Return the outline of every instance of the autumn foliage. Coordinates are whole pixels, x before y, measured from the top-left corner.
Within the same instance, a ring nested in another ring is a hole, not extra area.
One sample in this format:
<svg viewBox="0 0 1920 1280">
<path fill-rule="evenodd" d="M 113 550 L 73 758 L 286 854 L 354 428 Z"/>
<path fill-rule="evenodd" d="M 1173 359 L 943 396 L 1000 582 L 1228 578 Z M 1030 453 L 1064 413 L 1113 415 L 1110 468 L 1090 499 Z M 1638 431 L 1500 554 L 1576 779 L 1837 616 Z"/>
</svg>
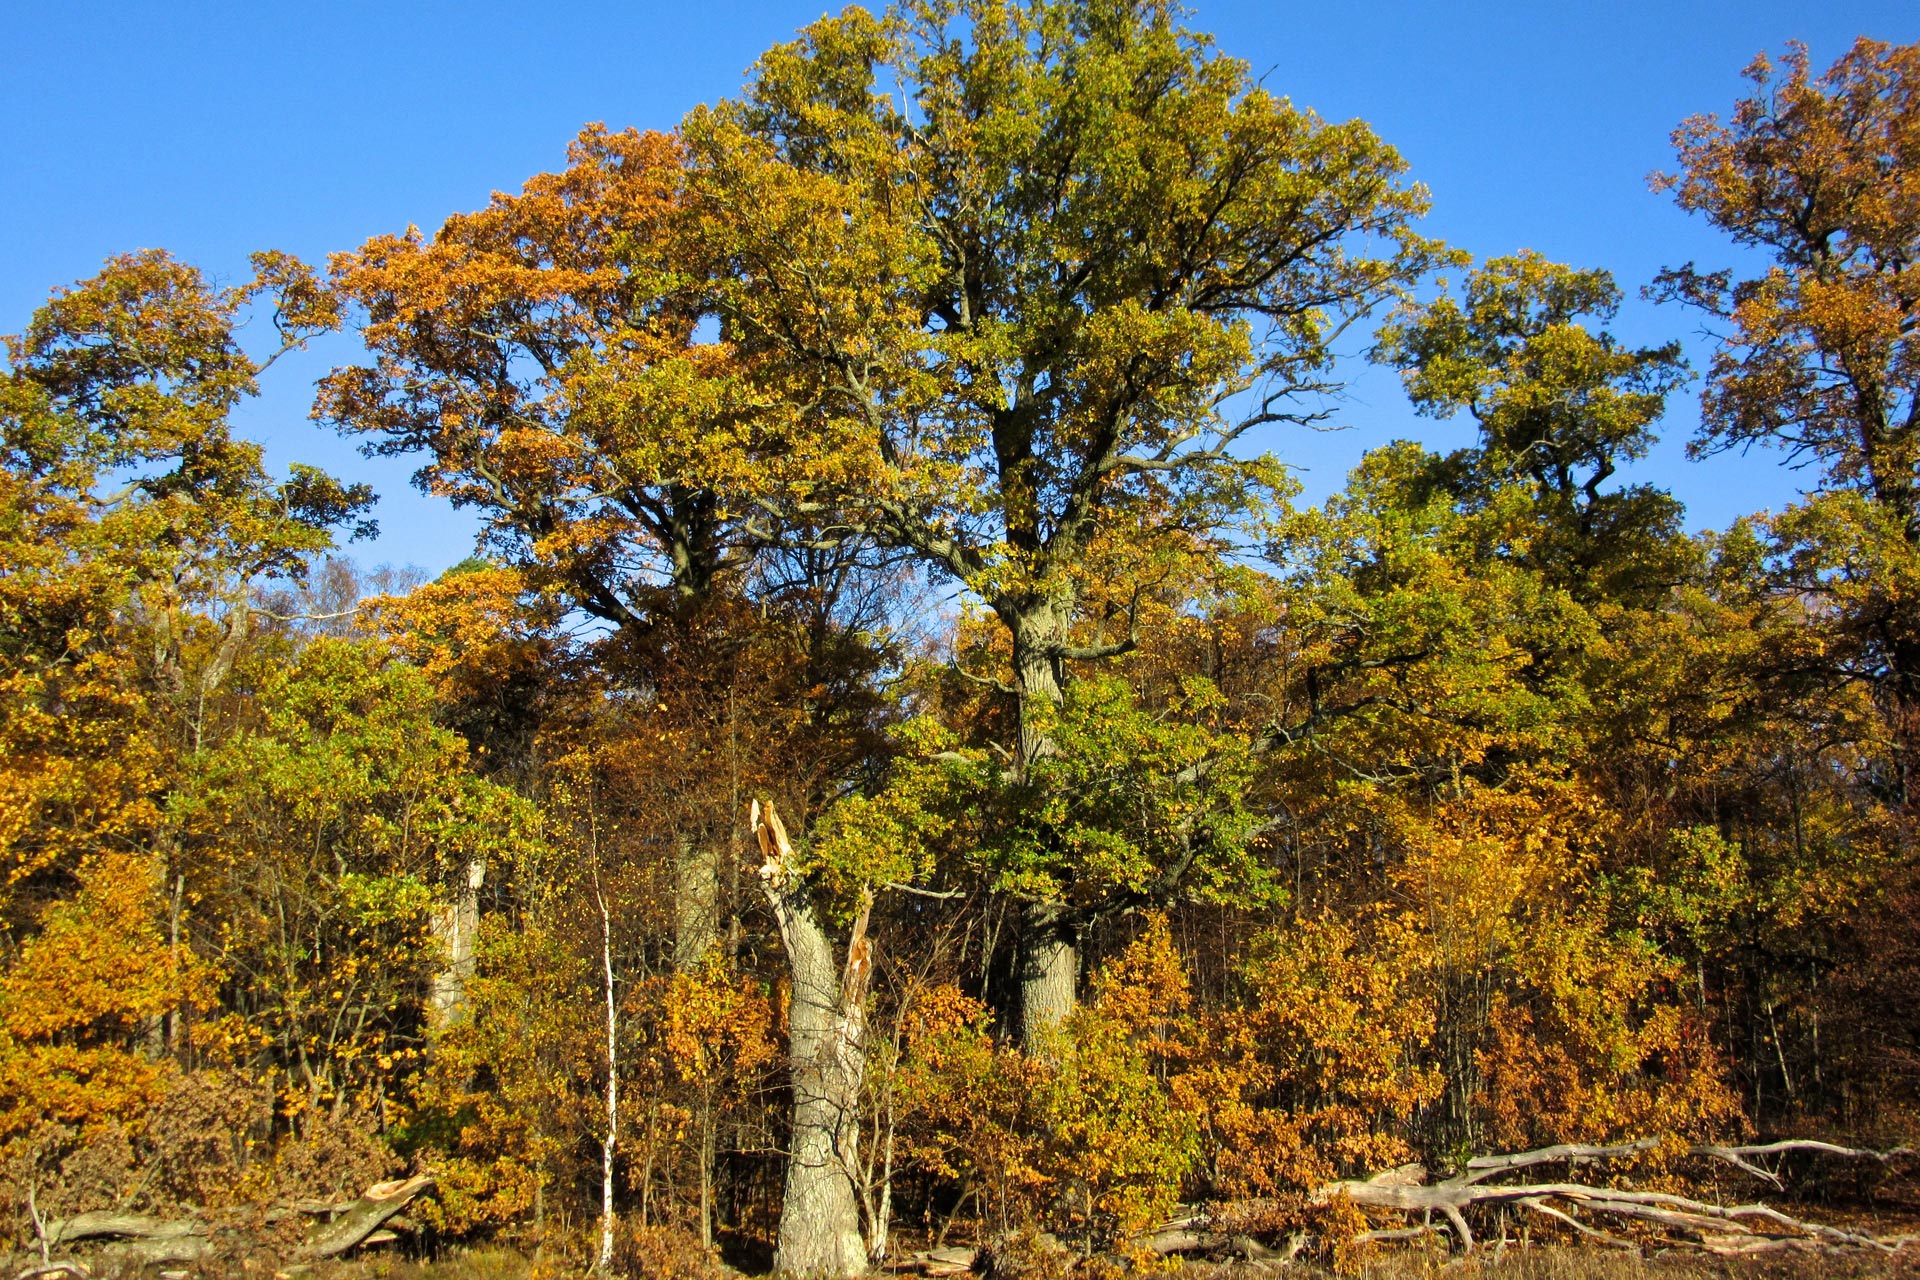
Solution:
<svg viewBox="0 0 1920 1280">
<path fill-rule="evenodd" d="M 232 289 L 155 250 L 124 256 L 49 300 L 8 343 L 0 395 L 0 1195 L 16 1245 L 41 1250 L 51 1221 L 90 1211 L 290 1214 L 408 1170 L 436 1180 L 400 1222 L 416 1250 L 483 1240 L 652 1275 L 743 1265 L 845 1271 L 965 1241 L 1013 1271 L 1145 1262 L 1160 1224 L 1231 1205 L 1241 1229 L 1349 1261 L 1360 1210 L 1315 1190 L 1413 1163 L 1448 1171 L 1489 1150 L 1657 1139 L 1637 1175 L 1679 1182 L 1685 1143 L 1786 1135 L 1911 1142 L 1920 1119 L 1920 969 L 1914 779 L 1920 756 L 1920 50 L 1862 42 L 1819 75 L 1800 46 L 1749 67 L 1750 97 L 1680 126 L 1667 192 L 1743 248 L 1747 274 L 1689 263 L 1651 287 L 1715 321 L 1696 452 L 1773 444 L 1814 465 L 1804 502 L 1695 534 L 1674 497 L 1633 474 L 1690 374 L 1679 343 L 1634 347 L 1615 335 L 1622 283 L 1524 251 L 1476 264 L 1415 231 L 1429 200 L 1384 140 L 1275 97 L 1165 4 L 907 0 L 880 18 L 852 8 L 765 56 L 745 91 L 666 133 L 584 129 L 562 167 L 437 228 L 376 237 L 318 270 L 273 253 Z M 344 327 L 365 352 L 321 381 L 314 418 L 418 466 L 421 487 L 482 516 L 476 556 L 429 581 L 359 571 L 336 544 L 370 532 L 371 493 L 303 465 L 277 477 L 231 421 L 278 355 Z M 1419 413 L 1454 423 L 1460 448 L 1381 443 L 1320 506 L 1295 502 L 1283 428 L 1314 424 L 1361 325 Z M 830 1197 L 789 1165 L 800 1150 L 831 1152 Z"/>
</svg>

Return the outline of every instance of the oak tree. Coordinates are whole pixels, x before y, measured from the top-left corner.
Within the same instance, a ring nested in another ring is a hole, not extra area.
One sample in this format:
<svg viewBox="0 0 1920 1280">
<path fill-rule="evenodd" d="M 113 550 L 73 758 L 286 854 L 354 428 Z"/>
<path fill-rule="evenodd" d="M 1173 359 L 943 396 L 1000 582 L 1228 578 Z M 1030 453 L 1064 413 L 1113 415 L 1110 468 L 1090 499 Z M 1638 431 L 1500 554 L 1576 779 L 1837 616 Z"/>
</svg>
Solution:
<svg viewBox="0 0 1920 1280">
<path fill-rule="evenodd" d="M 1361 123 L 1332 124 L 1270 93 L 1166 4 L 1125 0 L 909 0 L 879 19 L 854 7 L 762 58 L 744 97 L 687 119 L 694 197 L 732 285 L 719 304 L 728 335 L 811 390 L 804 406 L 829 465 L 790 483 L 771 508 L 914 552 L 929 569 L 985 602 L 1007 634 L 1022 769 L 1052 751 L 1048 728 L 1071 667 L 1126 651 L 1125 616 L 1165 555 L 1200 542 L 1218 548 L 1237 524 L 1256 522 L 1280 467 L 1245 444 L 1256 427 L 1317 419 L 1336 342 L 1355 320 L 1408 284 L 1436 254 L 1409 226 L 1427 204 L 1395 153 Z M 1021 1022 L 1031 1037 L 1058 1023 L 1073 1005 L 1080 918 L 1063 882 L 1024 893 Z M 1093 635 L 1088 614 L 1105 616 L 1121 634 Z"/>
<path fill-rule="evenodd" d="M 1756 273 L 1685 266 L 1663 272 L 1655 291 L 1700 310 L 1717 322 L 1715 352 L 1704 397 L 1699 453 L 1770 443 L 1818 469 L 1822 487 L 1780 529 L 1782 587 L 1831 604 L 1836 644 L 1817 663 L 1832 679 L 1868 679 L 1884 691 L 1892 717 L 1903 793 L 1910 790 L 1920 712 L 1920 622 L 1915 593 L 1920 565 L 1920 266 L 1920 46 L 1895 46 L 1863 38 L 1821 75 L 1813 75 L 1804 46 L 1791 45 L 1777 67 L 1763 56 L 1746 69 L 1753 88 L 1726 120 L 1704 114 L 1684 122 L 1673 136 L 1681 169 L 1654 182 L 1766 263 Z"/>
</svg>

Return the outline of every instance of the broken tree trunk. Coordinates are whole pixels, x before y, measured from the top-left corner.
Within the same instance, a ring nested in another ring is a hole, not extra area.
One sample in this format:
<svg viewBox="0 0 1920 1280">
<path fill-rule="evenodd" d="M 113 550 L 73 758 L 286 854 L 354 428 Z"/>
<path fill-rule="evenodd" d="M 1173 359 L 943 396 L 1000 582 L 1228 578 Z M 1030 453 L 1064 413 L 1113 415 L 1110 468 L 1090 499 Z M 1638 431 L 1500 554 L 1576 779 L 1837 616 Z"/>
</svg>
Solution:
<svg viewBox="0 0 1920 1280">
<path fill-rule="evenodd" d="M 750 822 L 764 859 L 759 878 L 782 934 L 791 974 L 789 1033 L 792 1121 L 775 1271 L 802 1277 L 847 1277 L 864 1273 L 867 1264 L 856 1195 L 861 1092 L 865 1062 L 865 999 L 872 965 L 866 933 L 872 894 L 864 899 L 850 933 L 844 967 L 836 963 L 832 939 L 809 893 L 786 831 L 772 805 L 753 803 Z"/>
<path fill-rule="evenodd" d="M 406 1179 L 372 1185 L 358 1200 L 351 1202 L 337 1217 L 313 1230 L 300 1252 L 304 1256 L 322 1259 L 337 1256 L 363 1243 L 418 1196 L 434 1187 L 435 1180 L 432 1174 L 422 1174 Z"/>
<path fill-rule="evenodd" d="M 169 1219 L 112 1211 L 94 1211 L 44 1223 L 43 1244 L 48 1249 L 94 1240 L 107 1241 L 103 1254 L 144 1264 L 200 1261 L 211 1254 L 216 1226 L 223 1233 L 244 1229 L 237 1222 L 211 1223 L 204 1215 Z M 302 1257 L 325 1258 L 337 1256 L 374 1239 L 412 1200 L 435 1186 L 432 1174 L 422 1174 L 408 1179 L 376 1184 L 357 1199 L 348 1203 L 302 1202 L 268 1211 L 266 1220 L 272 1222 L 293 1214 L 331 1217 L 312 1231 L 300 1251 Z M 67 1263 L 49 1263 L 53 1269 L 72 1269 Z"/>
<path fill-rule="evenodd" d="M 484 883 L 486 864 L 485 859 L 473 858 L 468 861 L 461 884 L 455 886 L 453 899 L 435 909 L 430 921 L 432 934 L 445 956 L 445 965 L 433 975 L 429 993 L 431 1021 L 435 1027 L 445 1027 L 463 1017 L 467 1003 L 467 989 L 475 970 L 475 945 L 479 924 L 479 892 Z"/>
</svg>

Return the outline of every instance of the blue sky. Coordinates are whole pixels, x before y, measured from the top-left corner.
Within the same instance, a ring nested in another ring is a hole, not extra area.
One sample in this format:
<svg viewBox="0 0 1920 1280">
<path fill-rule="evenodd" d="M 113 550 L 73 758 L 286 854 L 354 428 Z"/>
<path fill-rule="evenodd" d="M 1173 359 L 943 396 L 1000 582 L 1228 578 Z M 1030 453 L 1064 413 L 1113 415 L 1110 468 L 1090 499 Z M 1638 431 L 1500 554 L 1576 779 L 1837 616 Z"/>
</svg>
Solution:
<svg viewBox="0 0 1920 1280">
<path fill-rule="evenodd" d="M 439 221 L 562 161 L 565 142 L 586 121 L 670 129 L 688 107 L 732 93 L 757 53 L 824 11 L 818 0 L 709 0 L 705 4 L 328 2 L 171 3 L 10 4 L 0 62 L 0 331 L 17 331 L 51 286 L 90 275 L 109 253 L 160 246 L 228 281 L 243 277 L 247 252 L 271 246 L 317 260 L 375 234 Z M 1201 0 L 1192 21 L 1265 76 L 1268 86 L 1333 119 L 1364 118 L 1403 152 L 1436 201 L 1426 230 L 1483 257 L 1529 247 L 1577 265 L 1610 268 L 1631 295 L 1664 264 L 1732 262 L 1721 239 L 1647 190 L 1646 175 L 1668 163 L 1670 129 L 1691 112 L 1725 110 L 1741 91 L 1740 69 L 1757 53 L 1800 38 L 1823 67 L 1860 34 L 1903 43 L 1920 39 L 1920 7 L 1908 0 L 1502 3 L 1285 3 L 1278 0 Z M 276 463 L 309 460 L 380 489 L 383 537 L 359 557 L 440 569 L 468 553 L 473 522 L 410 490 L 406 463 L 367 460 L 305 419 L 313 379 L 354 352 L 343 337 L 270 371 L 267 392 L 244 419 Z M 1467 440 L 1467 425 L 1413 419 L 1392 377 L 1353 362 L 1341 433 L 1292 433 L 1262 442 L 1299 467 L 1310 498 L 1330 492 L 1364 449 L 1406 435 L 1444 448 Z M 1803 480 L 1768 453 L 1688 463 L 1682 450 L 1695 421 L 1690 393 L 1676 400 L 1659 449 L 1633 475 L 1674 489 L 1699 528 L 1792 500 Z M 1633 342 L 1690 336 L 1695 318 L 1631 300 L 1617 329 Z"/>
</svg>

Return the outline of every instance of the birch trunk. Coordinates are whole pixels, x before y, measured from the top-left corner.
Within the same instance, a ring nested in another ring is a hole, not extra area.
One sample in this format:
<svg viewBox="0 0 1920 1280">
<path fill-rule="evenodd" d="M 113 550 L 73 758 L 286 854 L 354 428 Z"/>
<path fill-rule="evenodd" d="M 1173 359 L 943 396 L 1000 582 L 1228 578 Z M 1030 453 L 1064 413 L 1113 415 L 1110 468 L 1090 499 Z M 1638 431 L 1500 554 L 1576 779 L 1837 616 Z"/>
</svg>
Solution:
<svg viewBox="0 0 1920 1280">
<path fill-rule="evenodd" d="M 751 822 L 764 859 L 760 872 L 763 890 L 779 924 L 792 976 L 789 1041 L 792 1106 L 791 1139 L 774 1270 L 800 1277 L 851 1277 L 867 1270 L 856 1187 L 865 1037 L 864 1003 L 872 960 L 866 935 L 870 897 L 851 930 L 845 966 L 836 965 L 832 940 L 806 890 L 787 834 L 772 806 L 754 804 Z"/>
<path fill-rule="evenodd" d="M 595 889 L 603 924 L 603 967 L 606 1019 L 606 1063 L 607 1073 L 605 1130 L 602 1145 L 602 1183 L 601 1234 L 597 1268 L 603 1274 L 611 1272 L 614 1250 L 614 1179 L 618 1116 L 617 1008 L 614 971 L 611 954 L 611 928 L 610 915 L 596 877 Z"/>
</svg>

